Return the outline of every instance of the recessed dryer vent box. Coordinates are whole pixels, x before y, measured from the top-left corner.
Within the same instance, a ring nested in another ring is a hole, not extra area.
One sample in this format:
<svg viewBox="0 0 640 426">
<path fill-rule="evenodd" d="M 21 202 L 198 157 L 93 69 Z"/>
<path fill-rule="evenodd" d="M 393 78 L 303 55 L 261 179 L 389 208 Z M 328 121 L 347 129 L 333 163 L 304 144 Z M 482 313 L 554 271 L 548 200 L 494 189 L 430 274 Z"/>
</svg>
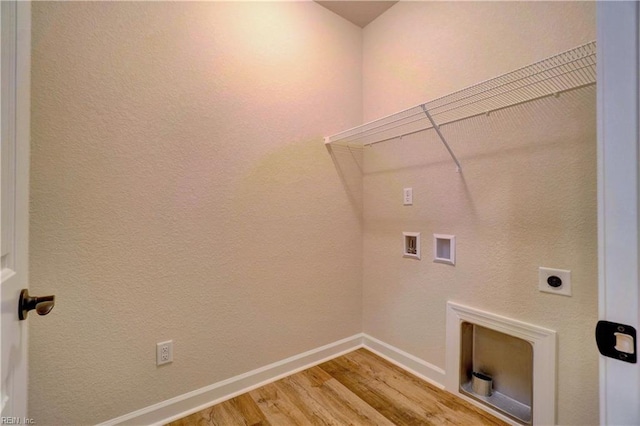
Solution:
<svg viewBox="0 0 640 426">
<path fill-rule="evenodd" d="M 434 234 L 434 262 L 443 263 L 453 265 L 455 265 L 455 236 L 451 235 L 439 234 Z"/>
<path fill-rule="evenodd" d="M 421 258 L 420 249 L 420 233 L 412 232 L 403 232 L 404 247 L 403 256 L 406 257 L 419 259 Z"/>
</svg>

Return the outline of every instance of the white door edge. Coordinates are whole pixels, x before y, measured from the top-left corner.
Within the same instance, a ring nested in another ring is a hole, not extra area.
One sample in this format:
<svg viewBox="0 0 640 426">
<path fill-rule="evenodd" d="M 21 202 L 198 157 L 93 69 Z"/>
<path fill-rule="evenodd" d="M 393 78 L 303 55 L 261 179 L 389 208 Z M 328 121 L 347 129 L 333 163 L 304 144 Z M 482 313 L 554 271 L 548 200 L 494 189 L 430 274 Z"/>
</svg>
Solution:
<svg viewBox="0 0 640 426">
<path fill-rule="evenodd" d="M 2 332 L 0 350 L 2 357 L 0 376 L 0 403 L 3 423 L 14 421 L 24 423 L 27 415 L 28 384 L 27 323 L 18 319 L 18 297 L 22 288 L 28 288 L 29 163 L 30 139 L 30 73 L 31 51 L 31 4 L 27 1 L 2 1 L 1 23 L 0 28 L 3 33 L 2 66 L 4 70 L 1 93 L 3 122 L 2 129 L 3 154 L 2 179 L 2 203 L 3 219 L 0 234 L 3 260 L 0 289 L 2 296 L 1 328 Z M 4 220 L 6 211 L 10 211 L 10 220 Z M 4 183 L 10 180 L 10 186 Z"/>
<path fill-rule="evenodd" d="M 639 67 L 638 62 L 640 55 L 639 12 L 640 8 L 638 2 L 597 2 L 598 66 L 597 70 L 598 160 L 598 239 L 599 261 L 599 319 L 630 325 L 639 330 L 639 318 L 640 295 L 638 284 L 640 265 L 640 224 L 639 206 L 640 192 L 639 169 L 639 124 L 640 116 Z M 600 356 L 600 424 L 609 425 L 640 424 L 640 364 L 632 364 Z"/>
</svg>

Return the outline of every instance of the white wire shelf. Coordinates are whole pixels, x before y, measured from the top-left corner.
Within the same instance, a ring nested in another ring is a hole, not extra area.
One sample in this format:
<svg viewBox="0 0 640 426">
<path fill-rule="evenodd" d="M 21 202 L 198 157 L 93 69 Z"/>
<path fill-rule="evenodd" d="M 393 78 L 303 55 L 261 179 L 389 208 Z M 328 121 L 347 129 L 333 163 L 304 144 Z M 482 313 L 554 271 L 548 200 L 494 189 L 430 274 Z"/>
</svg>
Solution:
<svg viewBox="0 0 640 426">
<path fill-rule="evenodd" d="M 591 85 L 596 83 L 596 42 L 593 41 L 516 70 L 391 115 L 336 134 L 325 138 L 325 143 L 331 144 L 361 147 L 401 138 L 405 136 L 434 128 L 460 170 L 460 165 L 440 130 L 440 126 L 550 96 Z"/>
</svg>

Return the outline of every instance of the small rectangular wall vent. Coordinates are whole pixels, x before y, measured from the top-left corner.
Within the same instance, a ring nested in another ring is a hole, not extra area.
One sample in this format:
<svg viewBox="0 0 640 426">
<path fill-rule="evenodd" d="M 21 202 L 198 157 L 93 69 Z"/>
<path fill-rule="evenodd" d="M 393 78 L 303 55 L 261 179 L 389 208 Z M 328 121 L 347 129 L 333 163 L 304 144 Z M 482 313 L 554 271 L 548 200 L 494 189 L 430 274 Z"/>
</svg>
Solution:
<svg viewBox="0 0 640 426">
<path fill-rule="evenodd" d="M 439 234 L 434 234 L 434 262 L 443 263 L 453 265 L 455 265 L 455 236 L 451 235 Z"/>
</svg>

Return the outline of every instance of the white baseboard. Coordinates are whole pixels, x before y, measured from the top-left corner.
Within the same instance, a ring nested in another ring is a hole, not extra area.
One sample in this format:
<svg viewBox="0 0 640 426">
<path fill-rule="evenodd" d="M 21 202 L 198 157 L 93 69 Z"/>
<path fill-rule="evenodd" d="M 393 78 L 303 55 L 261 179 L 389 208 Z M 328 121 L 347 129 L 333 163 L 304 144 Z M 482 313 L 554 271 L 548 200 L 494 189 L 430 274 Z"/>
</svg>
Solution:
<svg viewBox="0 0 640 426">
<path fill-rule="evenodd" d="M 102 423 L 97 426 L 161 425 L 184 417 L 252 390 L 363 347 L 439 388 L 444 390 L 445 371 L 399 349 L 363 333 L 355 335 L 251 371 L 153 405 Z"/>
<path fill-rule="evenodd" d="M 161 425 L 173 421 L 257 388 L 357 349 L 363 347 L 363 334 L 358 334 L 268 365 L 179 396 L 102 423 L 97 426 L 128 425 Z"/>
</svg>

